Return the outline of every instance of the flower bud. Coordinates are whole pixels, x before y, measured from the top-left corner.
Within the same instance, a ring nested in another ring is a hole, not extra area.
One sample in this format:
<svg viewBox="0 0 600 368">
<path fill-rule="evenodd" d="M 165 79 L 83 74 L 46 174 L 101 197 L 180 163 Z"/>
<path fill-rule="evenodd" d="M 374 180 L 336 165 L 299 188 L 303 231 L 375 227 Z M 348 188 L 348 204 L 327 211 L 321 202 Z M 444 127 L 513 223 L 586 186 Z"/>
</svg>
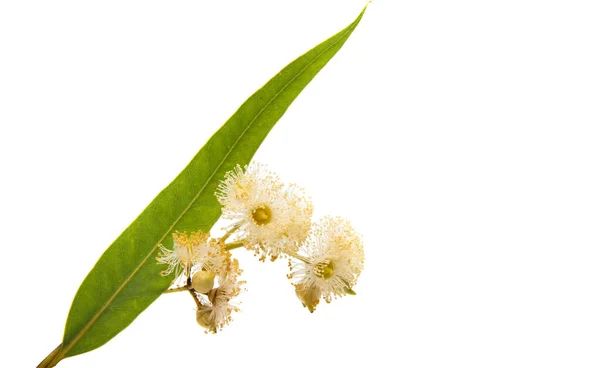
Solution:
<svg viewBox="0 0 600 368">
<path fill-rule="evenodd" d="M 216 332 L 216 328 L 214 324 L 214 319 L 212 322 L 211 319 L 211 314 L 209 309 L 198 309 L 196 312 L 196 320 L 198 324 L 202 327 L 207 329 L 207 331 Z"/>
<path fill-rule="evenodd" d="M 198 271 L 193 275 L 192 280 L 192 288 L 199 293 L 204 294 L 209 292 L 213 288 L 215 275 L 212 271 Z"/>
<path fill-rule="evenodd" d="M 320 300 L 321 292 L 319 288 L 315 286 L 311 287 L 306 287 L 302 285 L 295 285 L 296 289 L 296 294 L 304 306 L 307 307 L 310 312 L 313 313 Z"/>
</svg>

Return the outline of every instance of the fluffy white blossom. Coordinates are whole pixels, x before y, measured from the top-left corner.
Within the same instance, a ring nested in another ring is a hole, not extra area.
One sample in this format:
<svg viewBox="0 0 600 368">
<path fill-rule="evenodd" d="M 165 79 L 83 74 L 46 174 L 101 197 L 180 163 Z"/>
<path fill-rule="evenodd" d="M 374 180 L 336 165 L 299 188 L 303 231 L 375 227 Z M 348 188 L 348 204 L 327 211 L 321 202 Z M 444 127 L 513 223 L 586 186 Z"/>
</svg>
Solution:
<svg viewBox="0 0 600 368">
<path fill-rule="evenodd" d="M 207 268 L 214 269 L 218 268 L 223 261 L 224 257 L 223 245 L 209 239 L 209 235 L 199 231 L 188 234 L 184 232 L 177 232 L 173 234 L 173 250 L 169 249 L 159 244 L 160 252 L 157 258 L 158 263 L 168 265 L 167 269 L 160 272 L 163 277 L 175 272 L 176 279 L 184 273 L 189 276 L 188 272 L 192 270 L 192 267 L 199 268 Z"/>
<path fill-rule="evenodd" d="M 353 293 L 352 289 L 356 283 L 364 265 L 364 254 L 362 241 L 349 222 L 338 217 L 325 217 L 315 226 L 311 234 L 303 244 L 297 256 L 298 260 L 294 260 L 291 264 L 291 272 L 290 276 L 296 289 L 296 294 L 305 306 L 312 312 L 322 297 L 328 303 L 334 298 Z"/>
<path fill-rule="evenodd" d="M 235 231 L 236 237 L 243 242 L 246 248 L 253 251 L 263 259 L 269 257 L 273 260 L 283 253 L 287 254 L 296 252 L 300 243 L 306 238 L 310 227 L 310 219 L 312 215 L 312 204 L 306 197 L 302 189 L 294 185 L 285 186 L 281 184 L 277 176 L 270 172 L 262 165 L 252 163 L 243 170 L 238 166 L 227 174 L 219 186 L 216 195 L 223 208 L 223 218 L 231 220 L 230 230 Z"/>
</svg>

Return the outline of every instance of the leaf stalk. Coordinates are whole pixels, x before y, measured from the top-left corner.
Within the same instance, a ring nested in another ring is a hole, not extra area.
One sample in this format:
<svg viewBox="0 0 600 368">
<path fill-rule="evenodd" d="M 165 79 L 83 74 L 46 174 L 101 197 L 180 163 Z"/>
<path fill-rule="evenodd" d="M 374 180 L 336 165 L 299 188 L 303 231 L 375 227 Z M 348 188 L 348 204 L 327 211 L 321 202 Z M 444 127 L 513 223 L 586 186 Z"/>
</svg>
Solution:
<svg viewBox="0 0 600 368">
<path fill-rule="evenodd" d="M 54 360 L 57 356 L 62 348 L 62 344 L 61 344 L 51 352 L 37 367 L 38 368 L 50 368 L 55 366 L 58 362 L 58 361 L 55 362 Z"/>
</svg>

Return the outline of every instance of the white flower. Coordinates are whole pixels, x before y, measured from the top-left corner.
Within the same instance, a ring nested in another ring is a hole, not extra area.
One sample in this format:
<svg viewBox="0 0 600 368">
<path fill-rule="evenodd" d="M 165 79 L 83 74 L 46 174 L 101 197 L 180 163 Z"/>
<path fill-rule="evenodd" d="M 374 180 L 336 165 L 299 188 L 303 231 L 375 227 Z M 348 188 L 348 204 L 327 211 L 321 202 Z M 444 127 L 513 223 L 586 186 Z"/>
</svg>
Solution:
<svg viewBox="0 0 600 368">
<path fill-rule="evenodd" d="M 282 253 L 293 253 L 297 251 L 299 245 L 307 236 L 310 226 L 310 219 L 312 215 L 312 204 L 305 196 L 303 190 L 293 185 L 286 187 L 282 185 L 276 175 L 266 170 L 264 166 L 257 164 L 248 165 L 245 171 L 238 167 L 227 174 L 219 186 L 216 195 L 219 201 L 223 206 L 223 218 L 233 220 L 229 230 L 234 230 L 247 249 L 252 250 L 263 259 L 270 257 L 273 261 Z"/>
<path fill-rule="evenodd" d="M 175 280 L 183 274 L 189 276 L 192 268 L 204 268 L 215 269 L 222 263 L 224 250 L 222 244 L 208 239 L 210 236 L 199 231 L 188 234 L 177 232 L 173 234 L 173 250 L 168 249 L 161 244 L 160 246 L 160 252 L 157 258 L 158 263 L 169 265 L 166 270 L 160 271 L 163 277 L 175 272 Z"/>
<path fill-rule="evenodd" d="M 242 274 L 237 259 L 229 259 L 226 263 L 226 267 L 223 267 L 218 276 L 219 286 L 211 290 L 205 294 L 197 294 L 200 305 L 196 313 L 197 322 L 209 332 L 215 333 L 220 330 L 232 320 L 231 313 L 240 309 L 232 299 L 239 295 L 245 282 L 238 280 L 238 276 Z"/>
<path fill-rule="evenodd" d="M 287 227 L 285 236 L 288 241 L 296 242 L 299 246 L 305 240 L 309 233 L 311 226 L 311 219 L 313 211 L 313 207 L 311 201 L 307 199 L 304 190 L 295 185 L 291 184 L 288 187 L 285 193 L 285 197 L 290 209 L 290 218 L 291 220 Z M 294 250 L 295 252 L 297 249 L 297 245 Z"/>
<path fill-rule="evenodd" d="M 294 282 L 297 295 L 304 305 L 312 312 L 322 297 L 328 304 L 333 298 L 355 293 L 352 290 L 363 268 L 364 260 L 364 254 L 362 240 L 352 227 L 349 222 L 337 217 L 325 217 L 314 228 L 312 232 L 301 248 L 298 257 L 302 261 L 294 261 L 291 265 L 291 272 L 290 277 Z"/>
<path fill-rule="evenodd" d="M 232 170 L 227 173 L 224 180 L 219 185 L 216 194 L 217 198 L 221 205 L 231 211 L 236 212 L 247 207 L 248 201 L 260 194 L 264 194 L 265 188 L 274 188 L 280 186 L 278 178 L 268 171 L 265 166 L 256 163 L 252 163 L 246 166 L 244 170 L 238 165 Z"/>
</svg>

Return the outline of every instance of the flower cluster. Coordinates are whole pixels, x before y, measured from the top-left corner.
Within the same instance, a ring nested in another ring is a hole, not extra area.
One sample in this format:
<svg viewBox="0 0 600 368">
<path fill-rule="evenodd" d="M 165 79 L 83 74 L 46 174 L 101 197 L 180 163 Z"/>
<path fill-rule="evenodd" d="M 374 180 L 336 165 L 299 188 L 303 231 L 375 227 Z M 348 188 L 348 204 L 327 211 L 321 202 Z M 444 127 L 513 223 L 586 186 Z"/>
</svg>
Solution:
<svg viewBox="0 0 600 368">
<path fill-rule="evenodd" d="M 184 282 L 184 286 L 175 286 L 167 291 L 189 291 L 197 305 L 197 322 L 208 331 L 215 333 L 224 326 L 231 321 L 231 312 L 239 310 L 233 299 L 240 293 L 242 286 L 245 282 L 237 279 L 242 274 L 237 260 L 232 258 L 224 243 L 219 239 L 213 239 L 199 231 L 190 234 L 177 232 L 173 234 L 173 249 L 169 250 L 160 244 L 160 252 L 157 258 L 158 263 L 168 265 L 167 269 L 161 272 L 162 277 L 175 273 L 174 285 Z"/>
<path fill-rule="evenodd" d="M 277 176 L 262 165 L 253 163 L 243 168 L 239 166 L 226 174 L 215 194 L 222 207 L 222 217 L 227 223 L 224 236 L 216 239 L 200 232 L 173 234 L 173 250 L 160 246 L 161 252 L 157 258 L 158 262 L 169 266 L 160 273 L 164 276 L 175 273 L 174 286 L 167 291 L 189 291 L 197 304 L 196 321 L 208 331 L 216 332 L 231 321 L 231 313 L 240 310 L 234 299 L 241 292 L 244 282 L 237 279 L 241 274 L 238 261 L 231 257 L 231 250 L 240 247 L 250 250 L 262 261 L 269 259 L 273 261 L 282 257 L 287 258 L 290 269 L 289 277 L 302 304 L 312 313 L 320 301 L 324 300 L 328 303 L 334 299 L 348 294 L 355 295 L 353 289 L 363 268 L 364 254 L 361 238 L 348 221 L 338 217 L 325 217 L 316 224 L 312 223 L 313 206 L 303 189 L 293 184 L 283 184 Z"/>
<path fill-rule="evenodd" d="M 197 310 L 196 315 L 197 322 L 211 332 L 216 333 L 218 329 L 222 329 L 227 324 L 231 321 L 231 313 L 234 311 L 239 311 L 239 307 L 231 300 L 240 293 L 244 281 L 238 281 L 238 276 L 242 274 L 237 260 L 228 258 L 225 263 L 223 268 L 218 272 L 219 286 L 216 288 L 211 288 L 207 293 L 202 293 L 192 284 L 196 292 L 197 297 L 200 303 Z"/>
</svg>

